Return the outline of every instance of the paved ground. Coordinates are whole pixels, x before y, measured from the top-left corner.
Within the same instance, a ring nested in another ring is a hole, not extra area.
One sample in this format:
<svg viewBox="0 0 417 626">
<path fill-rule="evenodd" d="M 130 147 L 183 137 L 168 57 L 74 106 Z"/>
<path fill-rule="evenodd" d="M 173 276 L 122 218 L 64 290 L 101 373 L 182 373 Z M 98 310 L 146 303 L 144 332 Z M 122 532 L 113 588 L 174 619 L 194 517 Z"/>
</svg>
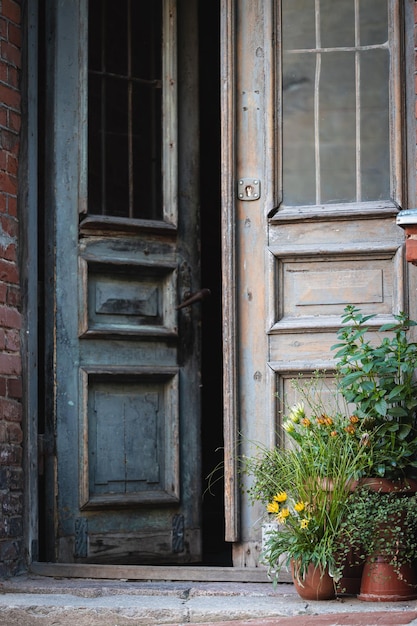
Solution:
<svg viewBox="0 0 417 626">
<path fill-rule="evenodd" d="M 301 599 L 295 591 L 292 584 L 282 583 L 275 590 L 271 583 L 234 583 L 150 582 L 107 580 L 58 579 L 34 576 L 22 576 L 15 579 L 0 581 L 0 626 L 192 626 L 319 626 L 417 626 L 417 601 L 384 603 L 359 601 L 356 597 L 346 597 L 324 602 L 308 602 Z"/>
</svg>

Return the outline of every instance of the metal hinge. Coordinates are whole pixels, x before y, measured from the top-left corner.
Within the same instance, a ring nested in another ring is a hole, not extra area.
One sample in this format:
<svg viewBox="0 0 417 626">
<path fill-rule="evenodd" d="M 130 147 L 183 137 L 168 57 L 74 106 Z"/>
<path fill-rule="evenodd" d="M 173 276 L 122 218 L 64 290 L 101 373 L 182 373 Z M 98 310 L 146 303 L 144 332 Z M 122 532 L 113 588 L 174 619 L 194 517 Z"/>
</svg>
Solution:
<svg viewBox="0 0 417 626">
<path fill-rule="evenodd" d="M 172 523 L 172 553 L 180 553 L 184 551 L 184 516 L 179 514 L 173 516 Z"/>
<path fill-rule="evenodd" d="M 74 527 L 74 557 L 79 558 L 86 558 L 88 555 L 88 522 L 87 518 L 75 518 Z"/>
</svg>

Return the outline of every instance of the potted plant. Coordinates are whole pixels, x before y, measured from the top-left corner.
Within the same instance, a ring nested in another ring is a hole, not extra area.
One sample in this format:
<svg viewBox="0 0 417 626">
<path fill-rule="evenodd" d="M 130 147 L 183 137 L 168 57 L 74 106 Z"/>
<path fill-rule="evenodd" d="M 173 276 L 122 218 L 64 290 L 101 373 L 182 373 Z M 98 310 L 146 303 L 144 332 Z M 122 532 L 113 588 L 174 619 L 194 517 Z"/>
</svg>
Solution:
<svg viewBox="0 0 417 626">
<path fill-rule="evenodd" d="M 350 494 L 345 517 L 339 537 L 341 554 L 345 545 L 354 550 L 358 557 L 365 560 L 360 590 L 359 599 L 367 601 L 406 601 L 417 598 L 417 578 L 412 564 L 417 558 L 417 497 L 415 493 L 393 491 L 389 492 L 377 491 L 366 486 L 360 487 Z"/>
<path fill-rule="evenodd" d="M 243 460 L 243 470 L 251 475 L 253 479 L 249 492 L 250 499 L 263 502 L 268 520 L 277 524 L 267 534 L 263 554 L 263 558 L 276 582 L 282 567 L 291 567 L 294 581 L 299 594 L 305 599 L 327 599 L 335 597 L 337 582 L 341 575 L 341 563 L 336 554 L 340 530 L 344 519 L 352 482 L 362 474 L 366 460 L 366 451 L 354 434 L 356 429 L 355 419 L 340 412 L 327 413 L 320 402 L 311 402 L 309 414 L 303 403 L 296 404 L 283 420 L 284 431 L 291 441 L 291 446 L 285 446 L 283 441 L 271 449 L 258 448 L 257 454 Z M 295 380 L 292 384 L 299 389 L 310 402 L 314 396 L 313 391 L 317 382 L 317 377 L 310 382 Z"/>
<path fill-rule="evenodd" d="M 350 304 L 344 310 L 342 321 L 344 325 L 338 332 L 338 343 L 334 345 L 339 390 L 347 402 L 353 406 L 358 420 L 357 434 L 365 441 L 369 436 L 368 449 L 369 461 L 365 475 L 380 479 L 379 485 L 385 479 L 398 481 L 417 476 L 417 430 L 416 426 L 417 386 L 415 375 L 417 364 L 417 343 L 408 341 L 409 328 L 417 324 L 402 313 L 394 316 L 395 322 L 386 324 L 379 328 L 379 334 L 371 333 L 367 322 L 377 316 L 364 314 L 356 307 Z"/>
<path fill-rule="evenodd" d="M 416 426 L 417 386 L 415 375 L 417 364 L 417 344 L 408 339 L 410 328 L 417 324 L 402 313 L 396 315 L 393 323 L 382 325 L 377 333 L 371 333 L 368 323 L 375 315 L 365 315 L 353 305 L 348 305 L 341 320 L 344 325 L 338 332 L 338 343 L 331 348 L 336 351 L 338 387 L 346 402 L 353 407 L 357 421 L 357 434 L 366 445 L 367 459 L 358 488 L 349 500 L 349 513 L 347 517 L 348 545 L 357 549 L 362 545 L 362 554 L 366 559 L 359 598 L 365 600 L 408 599 L 415 594 L 412 563 L 416 555 L 415 537 L 416 525 L 411 516 L 417 513 L 415 499 L 417 467 L 417 430 Z M 393 584 L 394 580 L 400 584 L 398 589 Z"/>
</svg>

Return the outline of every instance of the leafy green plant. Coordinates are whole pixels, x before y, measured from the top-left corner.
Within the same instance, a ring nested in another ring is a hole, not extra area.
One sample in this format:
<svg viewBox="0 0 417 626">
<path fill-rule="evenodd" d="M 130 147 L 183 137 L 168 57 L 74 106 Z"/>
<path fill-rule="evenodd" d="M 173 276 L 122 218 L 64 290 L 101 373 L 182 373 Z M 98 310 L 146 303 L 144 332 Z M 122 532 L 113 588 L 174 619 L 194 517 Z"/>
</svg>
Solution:
<svg viewBox="0 0 417 626">
<path fill-rule="evenodd" d="M 347 403 L 355 404 L 355 414 L 360 420 L 359 426 L 362 438 L 368 434 L 372 437 L 372 443 L 369 447 L 369 475 L 391 478 L 417 475 L 417 431 L 416 427 L 417 387 L 415 379 L 415 372 L 417 365 L 417 344 L 408 340 L 407 334 L 410 327 L 417 325 L 403 313 L 394 316 L 396 321 L 378 328 L 382 336 L 371 333 L 367 323 L 375 315 L 365 315 L 352 304 L 344 309 L 345 313 L 342 319 L 343 326 L 338 332 L 338 342 L 334 346 L 339 388 Z"/>
<path fill-rule="evenodd" d="M 355 553 L 360 560 L 375 560 L 380 557 L 393 566 L 398 575 L 403 564 L 411 564 L 417 557 L 417 497 L 415 493 L 382 492 L 374 490 L 365 486 L 357 489 L 350 494 L 346 509 L 345 518 L 341 526 L 341 532 L 339 536 L 339 554 L 349 549 Z"/>
</svg>

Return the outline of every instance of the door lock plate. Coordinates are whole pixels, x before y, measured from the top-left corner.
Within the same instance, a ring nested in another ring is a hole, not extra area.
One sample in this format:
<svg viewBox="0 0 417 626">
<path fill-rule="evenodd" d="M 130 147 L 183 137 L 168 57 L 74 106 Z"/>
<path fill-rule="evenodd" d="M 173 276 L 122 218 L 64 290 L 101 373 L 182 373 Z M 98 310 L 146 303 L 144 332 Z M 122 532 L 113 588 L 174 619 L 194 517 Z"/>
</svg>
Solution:
<svg viewBox="0 0 417 626">
<path fill-rule="evenodd" d="M 246 201 L 254 201 L 260 199 L 261 189 L 260 180 L 256 178 L 239 178 L 237 185 L 237 195 L 239 200 Z"/>
</svg>

